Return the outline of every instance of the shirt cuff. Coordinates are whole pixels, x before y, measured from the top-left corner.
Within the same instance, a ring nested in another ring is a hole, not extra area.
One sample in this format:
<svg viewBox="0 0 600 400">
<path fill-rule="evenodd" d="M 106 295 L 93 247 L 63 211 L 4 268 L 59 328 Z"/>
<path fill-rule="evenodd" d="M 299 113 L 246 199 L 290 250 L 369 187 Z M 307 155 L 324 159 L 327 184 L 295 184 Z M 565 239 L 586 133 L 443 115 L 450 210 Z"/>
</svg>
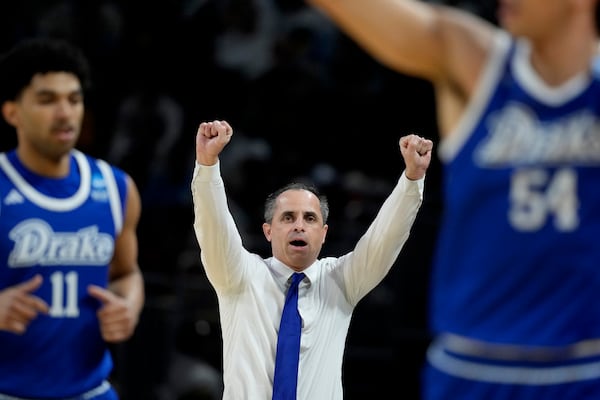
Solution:
<svg viewBox="0 0 600 400">
<path fill-rule="evenodd" d="M 208 182 L 218 180 L 221 178 L 220 173 L 220 162 L 218 161 L 214 165 L 206 166 L 208 165 L 203 165 L 195 161 L 195 164 L 192 177 L 192 181 L 199 181 Z"/>
<path fill-rule="evenodd" d="M 405 187 L 405 191 L 408 193 L 417 193 L 422 196 L 424 191 L 424 185 L 425 177 L 426 175 L 419 179 L 415 180 L 411 180 L 406 177 L 405 172 L 404 170 L 399 180 L 404 181 L 403 186 Z"/>
</svg>

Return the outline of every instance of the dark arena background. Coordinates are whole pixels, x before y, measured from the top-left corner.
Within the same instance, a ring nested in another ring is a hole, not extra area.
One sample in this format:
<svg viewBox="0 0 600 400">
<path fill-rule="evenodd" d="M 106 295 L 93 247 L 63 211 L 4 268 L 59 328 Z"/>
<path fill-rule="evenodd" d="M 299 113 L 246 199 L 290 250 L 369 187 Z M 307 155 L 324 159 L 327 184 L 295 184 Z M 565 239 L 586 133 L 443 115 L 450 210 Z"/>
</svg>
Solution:
<svg viewBox="0 0 600 400">
<path fill-rule="evenodd" d="M 339 255 L 352 249 L 404 169 L 397 141 L 406 133 L 416 133 L 438 142 L 432 91 L 428 83 L 387 70 L 336 29 L 332 23 L 301 0 L 159 0 L 155 1 L 79 0 L 24 0 L 3 3 L 0 15 L 0 51 L 5 51 L 20 39 L 33 36 L 63 37 L 81 46 L 91 61 L 94 85 L 87 98 L 86 124 L 78 148 L 122 167 L 134 177 L 142 193 L 143 211 L 139 228 L 140 262 L 146 281 L 147 301 L 137 330 L 131 341 L 113 348 L 116 363 L 113 379 L 124 400 L 218 400 L 221 388 L 221 343 L 216 298 L 204 275 L 192 229 L 193 215 L 189 183 L 194 163 L 194 138 L 198 124 L 203 120 L 227 119 L 235 129 L 233 141 L 220 157 L 230 205 L 247 248 L 266 257 L 270 250 L 262 232 L 262 206 L 267 193 L 292 179 L 310 179 L 329 197 L 331 209 L 329 234 L 321 255 Z M 358 305 L 350 328 L 343 371 L 346 400 L 372 398 L 419 399 L 419 372 L 428 340 L 426 321 L 427 281 L 440 213 L 440 166 L 435 156 L 426 179 L 425 200 L 411 235 L 387 278 Z M 494 21 L 494 0 L 446 1 L 469 10 Z M 3 124 L 0 139 L 3 151 L 15 145 L 14 134 Z"/>
</svg>

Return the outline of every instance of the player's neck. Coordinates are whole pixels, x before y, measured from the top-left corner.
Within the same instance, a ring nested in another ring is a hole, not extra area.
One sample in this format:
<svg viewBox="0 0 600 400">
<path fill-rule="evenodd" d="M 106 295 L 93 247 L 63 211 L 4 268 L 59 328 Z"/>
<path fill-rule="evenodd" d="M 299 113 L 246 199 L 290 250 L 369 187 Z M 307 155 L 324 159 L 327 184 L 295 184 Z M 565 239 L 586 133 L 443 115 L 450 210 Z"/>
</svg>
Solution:
<svg viewBox="0 0 600 400">
<path fill-rule="evenodd" d="M 39 175 L 52 178 L 61 178 L 67 176 L 70 170 L 70 153 L 54 158 L 41 154 L 30 149 L 26 149 L 23 145 L 17 148 L 17 155 L 21 163 L 30 171 Z"/>
<path fill-rule="evenodd" d="M 531 48 L 531 52 L 529 56 L 529 60 L 532 66 L 541 78 L 550 86 L 559 86 L 577 75 L 587 72 L 590 68 L 590 61 L 598 52 L 598 42 L 596 37 L 591 31 L 588 35 L 576 34 L 566 34 L 560 37 L 556 37 L 534 40 L 530 40 Z"/>
</svg>

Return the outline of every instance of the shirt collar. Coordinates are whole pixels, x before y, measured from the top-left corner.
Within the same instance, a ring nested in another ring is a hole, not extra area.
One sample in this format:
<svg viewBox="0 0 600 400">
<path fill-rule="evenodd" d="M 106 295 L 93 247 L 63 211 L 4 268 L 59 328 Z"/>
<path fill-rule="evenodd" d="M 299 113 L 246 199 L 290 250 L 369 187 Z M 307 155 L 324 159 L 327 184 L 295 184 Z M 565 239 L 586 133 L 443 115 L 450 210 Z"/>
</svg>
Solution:
<svg viewBox="0 0 600 400">
<path fill-rule="evenodd" d="M 272 257 L 271 267 L 275 273 L 276 279 L 285 285 L 289 280 L 294 272 L 297 272 L 290 268 L 275 257 Z M 314 263 L 304 270 L 302 271 L 306 276 L 308 278 L 308 282 L 314 282 L 318 275 L 318 268 L 319 260 L 316 260 Z"/>
</svg>

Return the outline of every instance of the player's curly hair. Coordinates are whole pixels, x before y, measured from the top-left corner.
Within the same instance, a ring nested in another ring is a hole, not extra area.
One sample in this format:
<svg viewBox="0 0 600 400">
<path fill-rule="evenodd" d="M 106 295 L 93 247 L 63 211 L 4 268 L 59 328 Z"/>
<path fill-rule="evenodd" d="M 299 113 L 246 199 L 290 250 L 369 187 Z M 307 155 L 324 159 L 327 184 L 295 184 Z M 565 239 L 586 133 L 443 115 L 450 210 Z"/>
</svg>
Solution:
<svg viewBox="0 0 600 400">
<path fill-rule="evenodd" d="M 56 38 L 44 37 L 26 38 L 18 43 L 10 50 L 0 56 L 0 105 L 6 101 L 18 99 L 25 87 L 29 85 L 33 77 L 37 74 L 43 74 L 49 72 L 66 72 L 75 74 L 80 81 L 83 90 L 88 90 L 91 85 L 91 77 L 89 63 L 82 50 L 65 40 Z"/>
</svg>

